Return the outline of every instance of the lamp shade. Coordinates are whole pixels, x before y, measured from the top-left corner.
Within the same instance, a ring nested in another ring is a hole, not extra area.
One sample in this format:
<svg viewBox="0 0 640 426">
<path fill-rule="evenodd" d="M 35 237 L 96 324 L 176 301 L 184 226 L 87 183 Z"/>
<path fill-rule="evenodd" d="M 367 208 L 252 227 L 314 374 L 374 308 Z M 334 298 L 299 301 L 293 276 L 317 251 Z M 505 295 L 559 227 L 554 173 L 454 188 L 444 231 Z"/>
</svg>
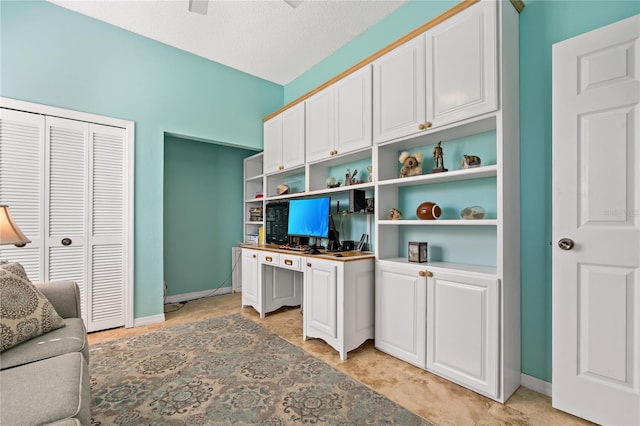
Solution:
<svg viewBox="0 0 640 426">
<path fill-rule="evenodd" d="M 13 220 L 8 205 L 0 205 L 0 245 L 13 244 L 18 246 L 22 246 L 31 242 L 22 232 Z"/>
</svg>

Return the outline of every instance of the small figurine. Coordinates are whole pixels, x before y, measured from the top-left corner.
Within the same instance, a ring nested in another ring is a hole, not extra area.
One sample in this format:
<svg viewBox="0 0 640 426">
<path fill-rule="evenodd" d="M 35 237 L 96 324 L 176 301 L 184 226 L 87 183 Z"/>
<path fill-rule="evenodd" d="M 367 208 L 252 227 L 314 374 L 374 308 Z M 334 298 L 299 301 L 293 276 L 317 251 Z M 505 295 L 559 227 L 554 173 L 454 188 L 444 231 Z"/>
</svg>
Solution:
<svg viewBox="0 0 640 426">
<path fill-rule="evenodd" d="M 431 173 L 436 173 L 441 172 L 448 171 L 448 169 L 444 168 L 443 157 L 443 150 L 441 146 L 441 141 L 437 143 L 437 144 L 433 151 L 433 158 L 435 163 L 435 167 L 436 168 L 432 169 Z"/>
<path fill-rule="evenodd" d="M 345 176 L 345 186 L 347 186 L 358 183 L 355 179 L 355 175 L 356 176 L 358 172 L 356 168 L 353 173 L 352 175 L 349 168 L 348 170 L 347 168 L 347 172 Z"/>
<path fill-rule="evenodd" d="M 466 169 L 467 168 L 479 167 L 481 165 L 481 161 L 480 157 L 473 155 L 466 155 L 465 153 L 464 158 L 461 162 L 461 166 Z"/>
<path fill-rule="evenodd" d="M 337 181 L 335 177 L 332 176 L 328 178 L 327 177 L 326 184 L 328 188 L 332 188 L 339 187 L 341 184 L 341 182 Z"/>
<path fill-rule="evenodd" d="M 365 168 L 367 168 L 368 176 L 368 182 L 373 182 L 373 178 L 372 165 L 370 165 Z"/>
<path fill-rule="evenodd" d="M 392 208 L 388 216 L 388 219 L 393 220 L 398 220 L 402 218 L 402 212 L 399 210 L 395 208 Z"/>
<path fill-rule="evenodd" d="M 400 177 L 406 177 L 418 175 L 422 174 L 421 164 L 423 160 L 423 156 L 422 153 L 418 152 L 410 155 L 409 152 L 404 151 L 399 155 L 399 160 L 402 165 L 400 172 Z"/>
</svg>

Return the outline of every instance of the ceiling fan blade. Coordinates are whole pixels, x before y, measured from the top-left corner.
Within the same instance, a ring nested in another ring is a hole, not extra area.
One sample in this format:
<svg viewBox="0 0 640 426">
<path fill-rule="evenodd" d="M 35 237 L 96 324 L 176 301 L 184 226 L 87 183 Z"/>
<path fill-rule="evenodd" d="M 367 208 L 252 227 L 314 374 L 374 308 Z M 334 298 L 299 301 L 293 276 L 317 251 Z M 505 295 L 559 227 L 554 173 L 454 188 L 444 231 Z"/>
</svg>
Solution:
<svg viewBox="0 0 640 426">
<path fill-rule="evenodd" d="M 191 12 L 197 13 L 199 14 L 206 15 L 208 10 L 208 5 L 209 1 L 207 0 L 189 0 L 189 5 L 188 10 Z"/>
</svg>

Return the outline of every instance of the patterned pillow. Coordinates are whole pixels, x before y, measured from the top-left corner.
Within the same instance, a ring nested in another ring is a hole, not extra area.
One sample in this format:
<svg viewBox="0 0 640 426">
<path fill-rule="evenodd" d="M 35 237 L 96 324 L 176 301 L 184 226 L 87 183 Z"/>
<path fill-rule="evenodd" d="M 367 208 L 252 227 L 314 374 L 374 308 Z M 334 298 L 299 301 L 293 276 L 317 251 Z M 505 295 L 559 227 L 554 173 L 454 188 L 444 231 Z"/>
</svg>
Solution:
<svg viewBox="0 0 640 426">
<path fill-rule="evenodd" d="M 23 267 L 19 263 L 11 262 L 2 262 L 0 266 L 0 353 L 25 341 L 39 336 L 49 331 L 66 326 L 64 320 L 60 317 L 51 304 L 46 298 L 29 280 Z"/>
</svg>

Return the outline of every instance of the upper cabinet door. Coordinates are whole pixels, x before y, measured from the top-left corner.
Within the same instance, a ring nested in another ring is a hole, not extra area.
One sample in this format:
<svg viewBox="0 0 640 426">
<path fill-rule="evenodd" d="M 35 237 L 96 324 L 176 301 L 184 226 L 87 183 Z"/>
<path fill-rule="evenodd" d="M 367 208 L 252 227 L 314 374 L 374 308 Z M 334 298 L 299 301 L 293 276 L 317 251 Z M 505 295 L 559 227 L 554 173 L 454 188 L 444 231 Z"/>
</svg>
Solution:
<svg viewBox="0 0 640 426">
<path fill-rule="evenodd" d="M 282 162 L 283 170 L 285 170 L 304 165 L 305 161 L 305 103 L 302 102 L 282 113 Z"/>
<path fill-rule="evenodd" d="M 282 115 L 278 115 L 265 122 L 263 126 L 263 137 L 264 159 L 263 168 L 265 174 L 276 172 L 281 168 L 282 164 Z"/>
<path fill-rule="evenodd" d="M 306 102 L 306 161 L 311 162 L 324 159 L 334 155 L 335 143 L 334 87 L 330 86 L 311 97 Z"/>
<path fill-rule="evenodd" d="M 490 1 L 479 3 L 437 26 L 426 33 L 426 70 L 427 120 L 435 127 L 464 119 L 495 110 L 498 108 L 497 73 L 497 2 Z"/>
<path fill-rule="evenodd" d="M 371 66 L 367 66 L 335 83 L 336 138 L 335 143 L 335 156 L 372 146 L 372 71 Z"/>
<path fill-rule="evenodd" d="M 421 35 L 407 42 L 384 55 L 373 63 L 373 141 L 378 143 L 421 132 L 426 121 L 425 82 L 425 37 Z"/>
</svg>

